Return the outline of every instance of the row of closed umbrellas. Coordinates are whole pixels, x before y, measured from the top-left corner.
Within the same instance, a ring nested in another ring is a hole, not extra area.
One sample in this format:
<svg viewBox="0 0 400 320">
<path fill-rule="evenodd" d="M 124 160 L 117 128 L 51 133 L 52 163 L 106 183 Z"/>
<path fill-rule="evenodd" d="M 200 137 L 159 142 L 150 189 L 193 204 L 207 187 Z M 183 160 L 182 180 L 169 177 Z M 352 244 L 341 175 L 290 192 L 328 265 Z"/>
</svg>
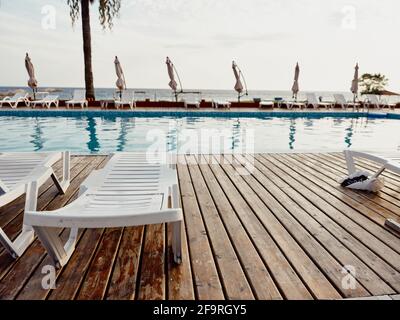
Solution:
<svg viewBox="0 0 400 320">
<path fill-rule="evenodd" d="M 166 61 L 169 80 L 169 86 L 173 91 L 177 100 L 179 93 L 184 93 L 179 75 L 174 65 L 169 57 L 167 57 Z M 236 83 L 235 84 L 234 89 L 238 94 L 238 102 L 243 95 L 248 95 L 247 85 L 243 73 L 234 60 L 232 63 L 232 67 Z M 28 85 L 32 90 L 35 95 L 38 86 L 38 82 L 35 77 L 34 67 L 28 53 L 26 53 L 25 64 L 29 76 Z M 117 78 L 116 86 L 121 91 L 127 88 L 125 78 L 121 64 L 117 56 L 114 61 Z M 295 67 L 294 78 L 294 82 L 291 90 L 293 94 L 293 97 L 296 101 L 299 90 L 299 84 L 300 68 L 298 62 Z M 359 67 L 356 63 L 353 81 L 352 79 L 351 91 L 354 95 L 356 97 L 358 93 L 359 79 Z M 178 84 L 176 80 L 177 79 L 181 90 L 178 90 Z"/>
</svg>

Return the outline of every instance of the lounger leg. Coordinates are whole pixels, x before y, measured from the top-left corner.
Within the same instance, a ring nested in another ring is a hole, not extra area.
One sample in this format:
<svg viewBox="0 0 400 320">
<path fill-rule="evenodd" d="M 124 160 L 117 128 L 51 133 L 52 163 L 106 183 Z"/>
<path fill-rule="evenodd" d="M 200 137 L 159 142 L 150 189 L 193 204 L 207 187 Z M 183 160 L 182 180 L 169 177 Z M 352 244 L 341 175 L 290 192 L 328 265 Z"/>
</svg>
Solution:
<svg viewBox="0 0 400 320">
<path fill-rule="evenodd" d="M 181 264 L 182 260 L 182 221 L 180 221 L 172 223 L 172 247 L 174 258 L 175 263 L 180 264 Z"/>
<path fill-rule="evenodd" d="M 182 221 L 172 222 L 172 248 L 174 256 L 174 260 L 176 264 L 181 264 L 182 260 Z M 179 208 L 179 189 L 177 184 L 175 184 L 172 188 L 172 207 L 175 208 Z"/>
<path fill-rule="evenodd" d="M 34 229 L 43 246 L 45 247 L 48 253 L 54 264 L 54 266 L 58 268 L 64 266 L 68 261 L 72 253 L 68 256 L 58 235 L 58 228 L 38 227 L 34 227 Z"/>
<path fill-rule="evenodd" d="M 51 177 L 54 183 L 61 194 L 65 194 L 66 191 L 69 186 L 70 182 L 70 153 L 70 151 L 63 152 L 62 160 L 63 164 L 63 175 L 61 183 L 56 176 L 54 172 L 52 173 Z"/>
<path fill-rule="evenodd" d="M 15 258 L 20 257 L 26 250 L 34 240 L 34 231 L 32 227 L 24 224 L 21 232 L 19 236 L 12 242 L 0 227 L 0 242 L 11 255 Z M 36 181 L 27 184 L 25 210 L 35 211 L 37 207 L 38 185 Z"/>
</svg>

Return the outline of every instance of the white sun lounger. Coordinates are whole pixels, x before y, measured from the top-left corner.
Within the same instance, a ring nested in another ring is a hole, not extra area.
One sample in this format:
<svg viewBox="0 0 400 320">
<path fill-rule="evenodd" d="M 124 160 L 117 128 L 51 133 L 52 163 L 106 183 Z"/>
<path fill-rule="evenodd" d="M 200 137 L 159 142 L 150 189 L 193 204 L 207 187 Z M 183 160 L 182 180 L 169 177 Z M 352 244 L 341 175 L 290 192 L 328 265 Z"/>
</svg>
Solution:
<svg viewBox="0 0 400 320">
<path fill-rule="evenodd" d="M 261 102 L 260 100 L 259 107 L 260 108 L 274 108 L 275 104 L 275 102 L 274 101 L 262 100 Z"/>
<path fill-rule="evenodd" d="M 32 226 L 52 259 L 56 266 L 62 266 L 67 263 L 75 248 L 79 228 L 105 228 L 124 227 L 165 223 L 172 223 L 172 230 L 173 234 L 172 247 L 176 264 L 181 262 L 181 232 L 183 215 L 179 205 L 179 193 L 176 170 L 173 165 L 162 164 L 159 160 L 146 158 L 146 154 L 132 153 L 115 153 L 104 169 L 91 173 L 87 180 L 81 186 L 78 199 L 61 209 L 50 212 L 37 212 L 33 210 L 26 211 L 25 220 L 28 225 Z M 71 229 L 70 236 L 66 243 L 62 243 L 58 233 L 59 227 Z M 172 209 L 168 205 L 168 200 L 171 195 Z M 37 190 L 30 186 L 29 190 Z M 36 197 L 35 192 L 30 195 Z"/>
<path fill-rule="evenodd" d="M 114 100 L 115 106 L 118 110 L 120 108 L 118 107 L 122 107 L 125 105 L 129 105 L 130 109 L 132 109 L 136 108 L 136 102 L 134 96 L 134 91 L 132 90 L 123 90 L 121 94 L 121 98 L 119 100 L 119 98 Z"/>
<path fill-rule="evenodd" d="M 321 102 L 319 101 L 314 93 L 307 93 L 306 96 L 307 100 L 307 104 L 312 106 L 314 109 L 318 109 L 321 106 L 327 108 L 331 108 L 333 107 L 333 103 L 325 102 Z"/>
<path fill-rule="evenodd" d="M 359 108 L 361 106 L 359 102 L 352 102 L 346 101 L 346 99 L 343 94 L 334 94 L 335 104 L 339 105 L 340 106 L 344 109 L 351 107 L 355 108 Z"/>
<path fill-rule="evenodd" d="M 33 109 L 34 108 L 38 105 L 40 105 L 48 108 L 49 110 L 51 107 L 51 105 L 53 105 L 58 108 L 59 104 L 59 96 L 57 95 L 48 95 L 43 98 L 44 99 L 32 101 L 31 100 L 30 105 Z"/>
<path fill-rule="evenodd" d="M 201 104 L 201 100 L 199 99 L 195 99 L 189 100 L 185 99 L 181 99 L 181 102 L 183 102 L 185 108 L 187 109 L 189 105 L 193 106 L 198 109 L 199 109 Z"/>
<path fill-rule="evenodd" d="M 391 108 L 395 108 L 396 106 L 396 104 L 390 104 L 385 100 L 379 100 L 377 96 L 372 94 L 367 94 L 366 96 L 367 100 L 365 102 L 368 107 L 373 107 L 378 109 L 386 107 Z"/>
<path fill-rule="evenodd" d="M 70 157 L 69 152 L 60 153 L 62 152 L 46 153 L 33 152 L 31 153 L 4 153 L 0 154 L 0 207 L 10 203 L 22 195 L 26 193 L 26 197 L 25 210 L 36 210 L 37 192 L 35 196 L 31 196 L 29 191 L 27 191 L 27 184 L 31 184 L 30 188 L 36 188 L 36 190 L 51 177 L 60 193 L 64 193 L 69 186 L 70 178 Z M 34 233 L 32 228 L 24 224 L 22 232 L 15 241 L 11 241 L 0 227 L 0 241 L 11 255 L 16 258 L 21 255 L 34 239 Z M 57 180 L 51 165 L 62 159 L 63 161 L 63 176 L 62 181 Z"/>
<path fill-rule="evenodd" d="M 380 165 L 380 167 L 374 174 L 370 176 L 368 180 L 376 179 L 386 170 L 391 171 L 400 175 L 400 157 L 392 158 L 375 155 L 368 153 L 347 150 L 344 152 L 349 176 L 357 172 L 355 162 L 355 158 L 362 158 L 376 163 Z M 392 219 L 387 219 L 385 223 L 386 226 L 400 233 L 400 221 L 396 221 Z"/>
<path fill-rule="evenodd" d="M 280 104 L 283 105 L 281 104 L 286 104 L 286 105 L 288 109 L 293 109 L 295 107 L 301 108 L 300 109 L 308 107 L 306 106 L 308 105 L 304 102 L 298 101 L 285 101 Z"/>
<path fill-rule="evenodd" d="M 28 93 L 24 92 L 18 92 L 12 97 L 5 97 L 4 99 L 0 100 L 0 107 L 3 107 L 4 104 L 8 105 L 12 108 L 14 109 L 17 108 L 18 104 L 22 102 L 25 103 L 25 106 L 29 106 Z"/>
<path fill-rule="evenodd" d="M 226 100 L 213 100 L 212 103 L 214 108 L 218 109 L 221 105 L 224 108 L 230 109 L 231 105 L 231 102 L 230 102 Z"/>
<path fill-rule="evenodd" d="M 88 102 L 86 98 L 86 94 L 85 90 L 74 90 L 72 100 L 66 101 L 66 107 L 69 108 L 70 106 L 79 105 L 80 105 L 83 110 L 86 107 L 88 107 Z"/>
</svg>

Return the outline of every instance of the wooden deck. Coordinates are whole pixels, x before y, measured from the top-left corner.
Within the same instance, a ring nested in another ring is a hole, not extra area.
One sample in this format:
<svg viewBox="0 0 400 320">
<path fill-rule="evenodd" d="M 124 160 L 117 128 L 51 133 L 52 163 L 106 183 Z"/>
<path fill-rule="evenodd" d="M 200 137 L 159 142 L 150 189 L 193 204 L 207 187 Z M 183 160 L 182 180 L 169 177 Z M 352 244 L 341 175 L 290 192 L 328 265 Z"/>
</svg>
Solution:
<svg viewBox="0 0 400 320">
<path fill-rule="evenodd" d="M 397 296 L 400 292 L 400 236 L 386 229 L 383 224 L 386 218 L 400 219 L 400 176 L 385 172 L 386 187 L 378 196 L 341 189 L 336 182 L 346 172 L 342 154 L 291 154 L 220 157 L 188 156 L 181 158 L 178 170 L 185 219 L 184 256 L 182 265 L 177 266 L 172 263 L 170 248 L 170 230 L 164 225 L 117 229 L 103 229 L 81 230 L 77 248 L 68 265 L 57 272 L 57 290 L 42 290 L 42 268 L 50 262 L 39 241 L 35 241 L 21 258 L 14 260 L 0 247 L 0 299 L 319 299 L 333 299 L 378 296 Z M 107 161 L 107 156 L 72 157 L 72 183 L 66 194 L 60 197 L 49 180 L 41 189 L 37 208 L 51 210 L 64 206 L 75 198 L 80 184 L 93 169 L 102 167 Z M 0 209 L 0 225 L 8 235 L 15 237 L 21 228 L 24 199 L 20 198 L 13 203 Z M 241 164 L 245 158 L 255 165 L 245 168 Z M 355 282 L 351 283 L 347 270 L 355 273 Z M 366 162 L 361 162 L 362 167 L 375 167 Z M 54 167 L 60 173 L 60 163 Z"/>
</svg>

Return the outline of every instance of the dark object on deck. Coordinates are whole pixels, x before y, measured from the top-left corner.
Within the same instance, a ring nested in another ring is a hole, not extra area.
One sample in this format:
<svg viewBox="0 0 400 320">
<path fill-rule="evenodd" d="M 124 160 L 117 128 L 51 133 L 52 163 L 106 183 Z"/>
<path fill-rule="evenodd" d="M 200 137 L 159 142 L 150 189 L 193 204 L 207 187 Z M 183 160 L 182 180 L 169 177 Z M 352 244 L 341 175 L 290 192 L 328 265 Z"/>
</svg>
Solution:
<svg viewBox="0 0 400 320">
<path fill-rule="evenodd" d="M 353 184 L 358 182 L 362 182 L 368 180 L 368 177 L 364 175 L 360 175 L 360 176 L 352 178 L 345 179 L 341 184 L 342 187 L 347 187 Z"/>
</svg>

